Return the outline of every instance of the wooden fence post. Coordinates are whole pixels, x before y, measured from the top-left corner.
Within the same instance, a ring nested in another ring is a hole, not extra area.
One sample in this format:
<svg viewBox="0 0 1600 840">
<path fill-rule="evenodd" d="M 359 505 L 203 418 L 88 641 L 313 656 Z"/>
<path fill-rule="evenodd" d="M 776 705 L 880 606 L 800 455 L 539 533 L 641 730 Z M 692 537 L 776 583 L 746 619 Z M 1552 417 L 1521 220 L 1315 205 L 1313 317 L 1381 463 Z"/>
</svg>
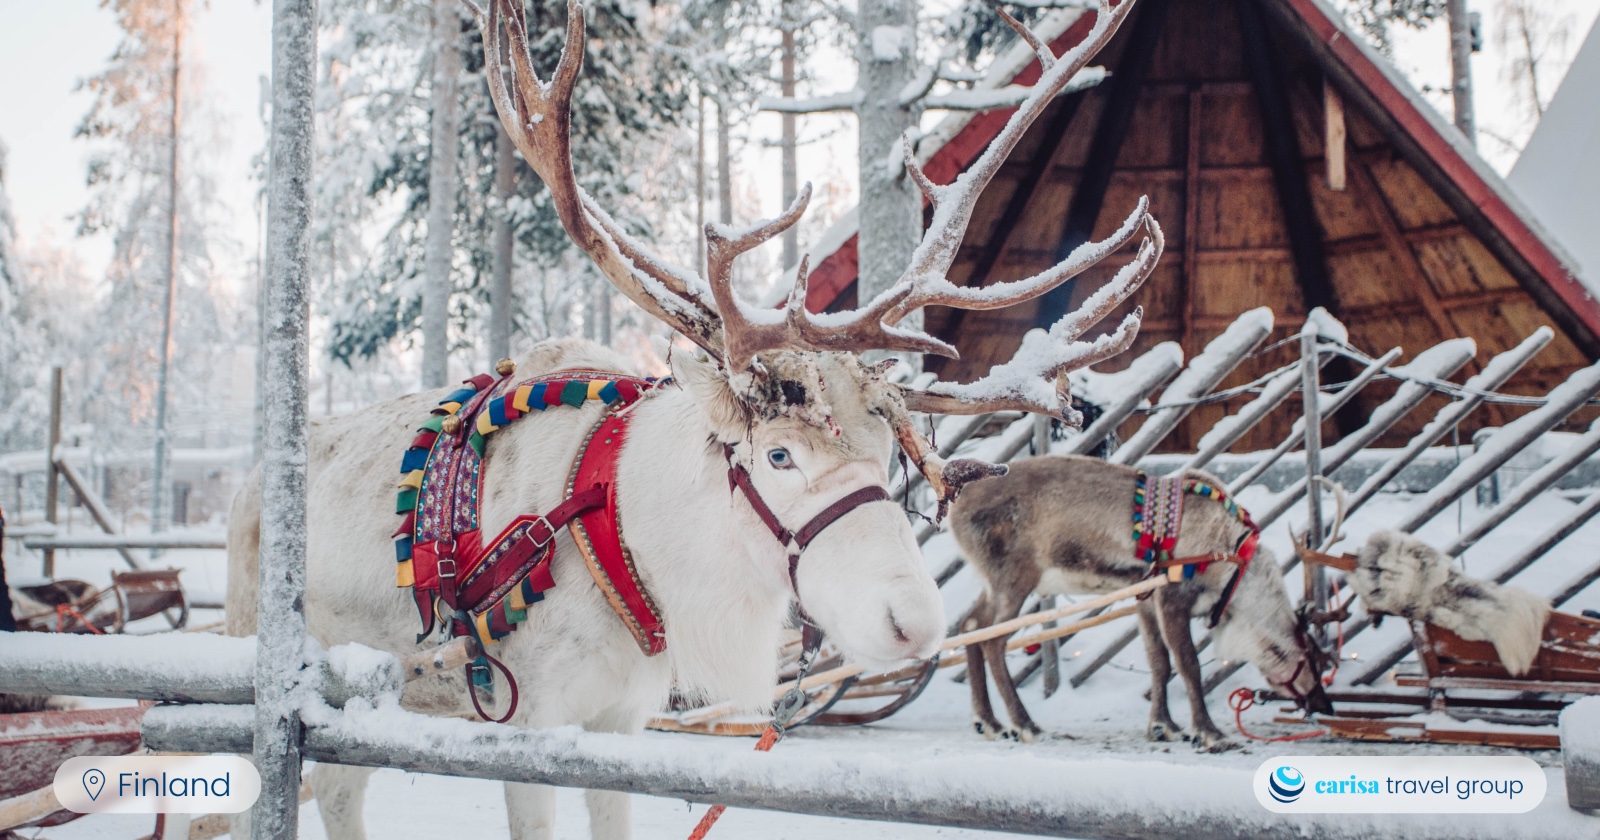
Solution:
<svg viewBox="0 0 1600 840">
<path fill-rule="evenodd" d="M 303 731 L 295 692 L 304 671 L 305 619 L 302 610 L 305 595 L 309 282 L 309 248 L 317 13 L 315 0 L 275 0 L 273 10 L 273 73 L 266 248 L 265 383 L 275 397 L 266 402 L 264 415 L 258 601 L 258 644 L 255 670 L 257 691 L 253 733 L 253 760 L 261 778 L 261 794 L 251 813 L 251 840 L 291 840 L 297 836 Z"/>
<path fill-rule="evenodd" d="M 46 486 L 45 521 L 52 525 L 58 524 L 59 475 L 56 463 L 56 452 L 61 440 L 62 412 L 63 370 L 59 365 L 51 368 L 50 414 L 46 450 Z M 53 580 L 55 573 L 55 553 L 53 549 L 43 551 L 43 577 Z"/>
</svg>

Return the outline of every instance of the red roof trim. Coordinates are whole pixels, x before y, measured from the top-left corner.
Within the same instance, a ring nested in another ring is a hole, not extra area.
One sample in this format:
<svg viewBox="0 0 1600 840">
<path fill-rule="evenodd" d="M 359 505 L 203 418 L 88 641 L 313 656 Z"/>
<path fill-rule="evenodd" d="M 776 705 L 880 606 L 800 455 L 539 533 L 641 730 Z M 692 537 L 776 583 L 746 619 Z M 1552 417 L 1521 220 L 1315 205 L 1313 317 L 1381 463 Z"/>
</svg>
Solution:
<svg viewBox="0 0 1600 840">
<path fill-rule="evenodd" d="M 923 168 L 926 173 L 935 183 L 950 183 L 979 157 L 990 142 L 1003 128 L 1016 109 L 1006 109 L 977 114 L 952 138 L 937 150 Z M 852 235 L 846 242 L 819 262 L 809 277 L 807 309 L 821 313 L 856 281 L 858 274 L 858 236 Z M 1079 44 L 1093 27 L 1097 13 L 1090 11 L 1082 15 L 1051 43 L 1052 49 L 1058 56 Z M 1035 58 L 1010 80 L 1010 84 L 1032 85 L 1040 78 L 1041 67 Z"/>
</svg>

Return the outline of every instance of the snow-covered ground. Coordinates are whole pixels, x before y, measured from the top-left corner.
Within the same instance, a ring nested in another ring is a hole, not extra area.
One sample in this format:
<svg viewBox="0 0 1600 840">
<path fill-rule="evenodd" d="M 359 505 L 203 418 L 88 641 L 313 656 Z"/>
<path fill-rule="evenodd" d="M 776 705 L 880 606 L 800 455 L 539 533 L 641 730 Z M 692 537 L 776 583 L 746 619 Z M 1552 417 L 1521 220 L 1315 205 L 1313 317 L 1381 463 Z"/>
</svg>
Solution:
<svg viewBox="0 0 1600 840">
<path fill-rule="evenodd" d="M 868 751 L 893 755 L 1034 755 L 1080 761 L 1099 758 L 1152 762 L 1152 768 L 1215 768 L 1221 779 L 1244 778 L 1269 756 L 1291 754 L 1494 754 L 1490 748 L 1405 746 L 1314 740 L 1283 744 L 1246 743 L 1242 749 L 1222 755 L 1198 755 L 1186 744 L 1153 744 L 1143 739 L 1148 681 L 1141 645 L 1134 644 L 1079 689 L 1065 688 L 1046 700 L 1037 679 L 1023 689 L 1022 696 L 1040 725 L 1062 737 L 1030 745 L 985 741 L 969 728 L 968 687 L 952 681 L 953 671 L 942 671 L 919 700 L 889 719 L 867 727 L 798 729 L 778 749 L 779 755 Z M 365 811 L 372 837 L 462 836 L 489 838 L 507 836 L 500 784 L 486 781 L 428 776 L 385 770 L 375 776 Z M 997 833 L 852 821 L 749 810 L 730 810 L 712 836 L 781 838 L 934 837 L 970 838 L 1010 836 Z M 1546 493 L 1465 554 L 1467 572 L 1487 576 L 1505 559 L 1570 511 L 1576 502 L 1561 493 Z M 1600 521 L 1586 526 L 1513 582 L 1546 596 L 1600 558 L 1592 548 L 1600 541 Z M 635 816 L 639 838 L 685 837 L 704 809 L 679 801 L 636 797 Z M 1346 524 L 1344 550 L 1354 550 L 1369 533 L 1402 517 L 1410 497 L 1387 493 L 1374 499 Z M 149 831 L 147 818 L 97 816 L 36 834 L 52 838 L 130 838 Z M 221 592 L 225 585 L 225 563 L 221 551 L 169 552 L 163 560 L 186 569 L 185 583 L 194 590 Z M 60 573 L 99 583 L 122 562 L 112 551 L 72 551 L 58 558 Z M 1115 623 L 1082 633 L 1063 646 L 1063 675 L 1068 676 L 1129 625 Z M 1470 497 L 1434 520 L 1418 534 L 1434 544 L 1445 544 L 1482 514 Z M 1580 819 L 1564 807 L 1557 752 L 1529 753 L 1551 773 L 1551 795 L 1529 819 L 1564 821 Z M 1392 621 L 1351 641 L 1343 650 L 1346 661 L 1382 652 L 1407 634 L 1401 622 Z M 557 838 L 587 837 L 587 817 L 580 792 L 561 791 Z M 1211 713 L 1225 732 L 1233 733 L 1233 716 L 1224 703 L 1228 689 L 1261 684 L 1253 669 L 1247 668 L 1211 696 Z M 979 585 L 971 571 L 962 571 L 946 587 L 947 607 L 952 616 L 964 610 Z M 1296 729 L 1271 723 L 1275 707 L 1246 711 L 1246 726 L 1261 734 L 1282 734 Z M 941 533 L 926 546 L 927 567 L 941 570 L 954 555 L 953 540 Z M 1299 527 L 1301 514 L 1293 511 L 1263 537 L 1281 557 L 1288 556 L 1287 526 Z M 1562 609 L 1600 608 L 1600 586 L 1591 586 Z M 302 837 L 324 837 L 314 807 L 302 810 Z M 1172 708 L 1179 722 L 1187 720 L 1187 703 L 1176 680 Z M 1247 507 L 1264 504 L 1269 491 L 1251 487 L 1239 499 Z M 643 737 L 670 744 L 687 743 L 700 737 L 652 732 Z M 10 566 L 21 576 L 34 569 L 20 551 Z M 198 624 L 218 619 L 216 611 L 199 611 L 192 620 Z M 1298 592 L 1300 580 L 1292 574 L 1286 584 Z"/>
</svg>

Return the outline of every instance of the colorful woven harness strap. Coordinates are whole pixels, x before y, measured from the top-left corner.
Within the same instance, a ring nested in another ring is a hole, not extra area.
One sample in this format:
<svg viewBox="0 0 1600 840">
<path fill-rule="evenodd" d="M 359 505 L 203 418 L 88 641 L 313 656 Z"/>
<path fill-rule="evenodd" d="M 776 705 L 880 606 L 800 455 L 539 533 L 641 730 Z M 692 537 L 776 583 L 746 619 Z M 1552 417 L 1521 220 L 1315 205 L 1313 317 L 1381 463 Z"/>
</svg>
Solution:
<svg viewBox="0 0 1600 840">
<path fill-rule="evenodd" d="M 544 514 L 519 516 L 487 541 L 478 530 L 483 458 L 488 436 L 525 415 L 563 405 L 577 407 L 594 400 L 619 408 L 634 403 L 657 382 L 604 371 L 564 370 L 511 385 L 509 367 L 498 380 L 486 375 L 476 376 L 443 400 L 403 456 L 397 512 L 404 517 L 396 536 L 397 585 L 412 588 L 423 626 L 421 641 L 442 619 L 454 635 L 473 634 L 485 645 L 512 632 L 527 616 L 527 609 L 555 584 L 550 569 L 555 533 L 583 513 L 605 507 L 612 499 L 605 487 L 591 486 L 569 493 L 561 504 Z M 474 674 L 488 681 L 486 666 Z"/>
<path fill-rule="evenodd" d="M 1233 561 L 1237 567 L 1225 586 L 1209 618 L 1210 626 L 1215 627 L 1230 602 L 1239 581 L 1258 548 L 1260 531 L 1244 508 L 1240 506 L 1221 488 L 1205 480 L 1184 475 L 1157 478 L 1152 482 L 1145 472 L 1139 470 L 1136 474 L 1132 520 L 1135 555 L 1147 563 L 1152 576 L 1164 571 L 1174 583 L 1205 573 L 1211 563 Z M 1183 497 L 1187 494 L 1213 500 L 1221 504 L 1227 514 L 1247 529 L 1232 554 L 1215 553 L 1188 557 L 1173 557 L 1181 526 Z"/>
</svg>

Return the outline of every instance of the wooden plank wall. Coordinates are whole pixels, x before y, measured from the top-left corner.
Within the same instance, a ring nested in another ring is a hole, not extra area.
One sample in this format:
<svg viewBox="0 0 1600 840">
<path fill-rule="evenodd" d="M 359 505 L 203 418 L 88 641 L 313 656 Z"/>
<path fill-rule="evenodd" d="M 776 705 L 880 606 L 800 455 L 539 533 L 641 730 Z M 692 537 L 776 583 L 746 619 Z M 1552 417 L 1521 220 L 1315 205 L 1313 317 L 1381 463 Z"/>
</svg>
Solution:
<svg viewBox="0 0 1600 840">
<path fill-rule="evenodd" d="M 1114 230 L 1141 195 L 1148 195 L 1168 238 L 1163 262 L 1132 303 L 1145 307 L 1145 325 L 1134 351 L 1105 366 L 1114 370 L 1159 341 L 1177 341 L 1193 356 L 1244 310 L 1267 304 L 1278 314 L 1274 341 L 1297 332 L 1309 307 L 1294 268 L 1287 226 L 1268 160 L 1261 105 L 1247 66 L 1236 0 L 1171 0 L 1093 232 L 1097 239 Z M 1463 334 L 1477 340 L 1479 365 L 1551 320 L 1361 112 L 1347 103 L 1346 190 L 1329 188 L 1324 150 L 1324 79 L 1310 57 L 1289 35 L 1270 26 L 1270 52 L 1286 95 L 1334 299 L 1331 309 L 1351 330 L 1351 343 L 1375 355 L 1397 345 L 1414 351 Z M 1040 119 L 980 201 L 951 280 L 968 284 L 977 263 L 990 266 L 982 282 L 1012 281 L 1051 265 L 1111 87 L 1103 86 L 1052 107 L 1071 110 L 1064 137 L 1046 137 L 1052 114 Z M 929 360 L 942 378 L 971 379 L 1011 355 L 1024 331 L 1036 325 L 1037 306 L 1025 305 L 995 312 L 929 312 L 928 325 L 959 345 L 961 361 Z M 1587 361 L 1558 328 L 1557 339 L 1505 388 L 1516 393 L 1543 394 Z M 1198 436 L 1243 401 L 1201 408 L 1163 444 L 1166 450 L 1192 449 Z M 1238 444 L 1239 452 L 1270 446 L 1287 433 L 1293 412 L 1282 412 Z M 1285 347 L 1245 364 L 1223 387 L 1240 384 L 1297 357 Z M 1123 253 L 1079 277 L 1071 292 L 1079 302 L 1129 258 Z M 1393 393 L 1393 384 L 1376 383 L 1348 409 L 1347 425 Z M 1138 20 L 1127 25 L 1097 61 L 1116 73 Z M 1042 177 L 1013 227 L 998 229 L 1021 184 Z M 1479 424 L 1503 424 L 1522 410 L 1499 406 L 1475 418 Z M 1396 443 L 1417 431 L 1412 421 L 1398 425 L 1379 445 Z M 1587 423 L 1597 412 L 1584 411 L 1572 422 Z"/>
</svg>

